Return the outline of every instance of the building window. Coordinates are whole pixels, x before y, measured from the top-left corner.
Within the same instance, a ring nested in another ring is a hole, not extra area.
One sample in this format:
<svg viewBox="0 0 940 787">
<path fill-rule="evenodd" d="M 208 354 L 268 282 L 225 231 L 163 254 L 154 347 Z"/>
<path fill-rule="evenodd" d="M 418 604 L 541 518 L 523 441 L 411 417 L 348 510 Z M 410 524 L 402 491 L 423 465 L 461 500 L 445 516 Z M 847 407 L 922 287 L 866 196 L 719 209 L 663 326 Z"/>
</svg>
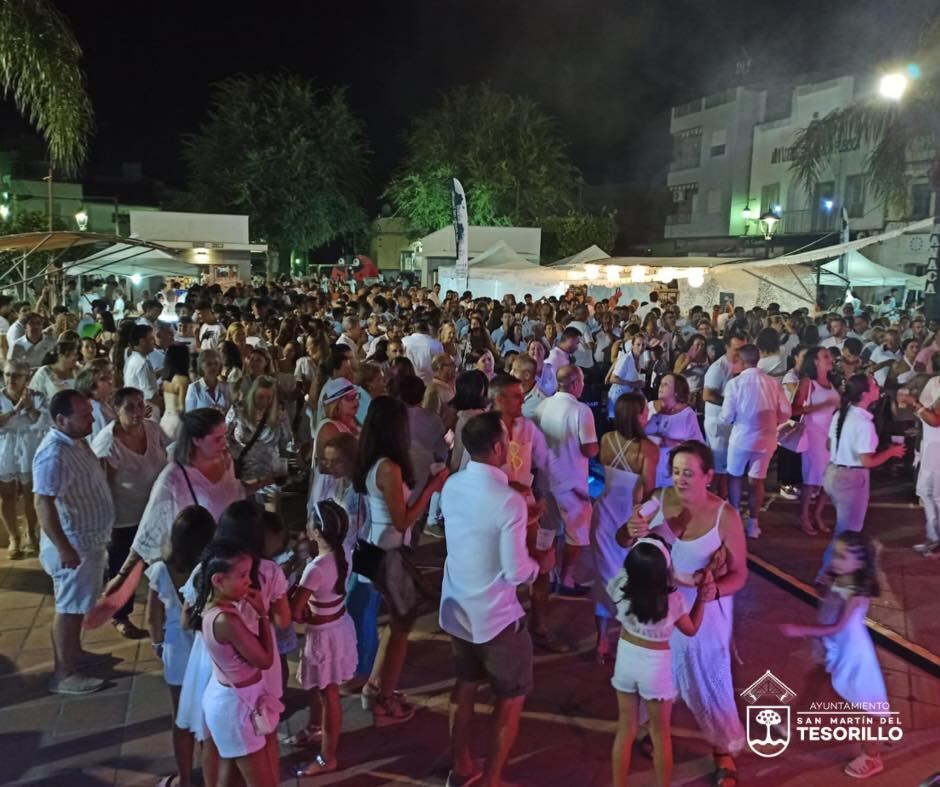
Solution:
<svg viewBox="0 0 940 787">
<path fill-rule="evenodd" d="M 763 214 L 767 212 L 774 212 L 779 203 L 780 191 L 780 183 L 774 183 L 761 187 L 760 213 Z"/>
<path fill-rule="evenodd" d="M 702 136 L 702 127 L 696 127 L 673 135 L 672 170 L 686 169 L 699 166 L 701 158 Z"/>
<path fill-rule="evenodd" d="M 719 156 L 724 155 L 726 151 L 726 143 L 727 133 L 725 129 L 712 131 L 710 151 L 710 156 L 713 158 Z"/>
<path fill-rule="evenodd" d="M 930 185 L 926 183 L 912 184 L 911 195 L 911 219 L 923 219 L 930 216 L 931 193 Z"/>
<path fill-rule="evenodd" d="M 862 218 L 865 214 L 865 177 L 861 175 L 854 175 L 846 177 L 844 205 L 849 218 Z"/>
<path fill-rule="evenodd" d="M 722 193 L 720 189 L 710 189 L 707 194 L 707 212 L 710 214 L 721 213 Z"/>
<path fill-rule="evenodd" d="M 697 197 L 699 189 L 698 183 L 688 183 L 669 187 L 672 197 L 670 213 L 667 217 L 667 224 L 687 224 L 691 222 L 692 214 L 696 212 L 697 204 Z"/>
</svg>

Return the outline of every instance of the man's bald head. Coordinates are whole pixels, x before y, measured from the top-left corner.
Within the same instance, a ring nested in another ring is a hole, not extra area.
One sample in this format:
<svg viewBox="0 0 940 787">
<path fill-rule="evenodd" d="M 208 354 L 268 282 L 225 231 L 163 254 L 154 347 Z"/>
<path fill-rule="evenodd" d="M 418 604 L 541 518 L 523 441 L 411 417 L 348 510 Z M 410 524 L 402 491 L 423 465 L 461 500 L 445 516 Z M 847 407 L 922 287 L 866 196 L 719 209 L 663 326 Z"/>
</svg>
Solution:
<svg viewBox="0 0 940 787">
<path fill-rule="evenodd" d="M 568 365 L 560 368 L 556 374 L 557 386 L 558 390 L 570 393 L 577 397 L 583 389 L 583 374 L 580 368 L 575 365 Z"/>
</svg>

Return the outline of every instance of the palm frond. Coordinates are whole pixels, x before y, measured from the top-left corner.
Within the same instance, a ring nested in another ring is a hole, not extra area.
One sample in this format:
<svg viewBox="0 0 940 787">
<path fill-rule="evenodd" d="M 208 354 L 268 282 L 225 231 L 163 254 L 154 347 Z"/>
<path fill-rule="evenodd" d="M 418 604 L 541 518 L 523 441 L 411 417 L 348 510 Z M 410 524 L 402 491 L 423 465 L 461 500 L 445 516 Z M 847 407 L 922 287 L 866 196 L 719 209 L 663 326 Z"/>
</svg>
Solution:
<svg viewBox="0 0 940 787">
<path fill-rule="evenodd" d="M 1 0 L 0 5 L 0 88 L 5 96 L 10 96 L 20 111 L 45 138 L 52 162 L 66 174 L 73 174 L 85 159 L 93 122 L 91 102 L 87 94 L 81 65 L 82 51 L 64 16 L 48 0 Z"/>
</svg>

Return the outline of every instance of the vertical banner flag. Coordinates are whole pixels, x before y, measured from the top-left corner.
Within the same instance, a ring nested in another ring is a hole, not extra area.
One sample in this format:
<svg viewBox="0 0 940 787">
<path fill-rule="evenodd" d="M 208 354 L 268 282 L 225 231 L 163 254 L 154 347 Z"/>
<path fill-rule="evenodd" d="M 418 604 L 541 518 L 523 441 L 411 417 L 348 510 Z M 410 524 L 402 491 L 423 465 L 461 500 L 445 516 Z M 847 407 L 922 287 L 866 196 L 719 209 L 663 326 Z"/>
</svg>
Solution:
<svg viewBox="0 0 940 787">
<path fill-rule="evenodd" d="M 455 234 L 456 259 L 455 268 L 455 276 L 457 280 L 464 279 L 464 290 L 469 288 L 468 278 L 469 270 L 468 235 L 469 227 L 465 193 L 459 181 L 455 177 L 452 181 L 452 211 Z"/>
<path fill-rule="evenodd" d="M 937 293 L 940 286 L 940 262 L 938 258 L 940 254 L 940 211 L 938 211 L 934 219 L 929 242 L 928 258 L 926 270 L 926 282 L 924 294 L 924 314 L 927 319 L 940 319 L 940 294 Z M 938 197 L 940 199 L 940 191 L 937 191 Z"/>
</svg>

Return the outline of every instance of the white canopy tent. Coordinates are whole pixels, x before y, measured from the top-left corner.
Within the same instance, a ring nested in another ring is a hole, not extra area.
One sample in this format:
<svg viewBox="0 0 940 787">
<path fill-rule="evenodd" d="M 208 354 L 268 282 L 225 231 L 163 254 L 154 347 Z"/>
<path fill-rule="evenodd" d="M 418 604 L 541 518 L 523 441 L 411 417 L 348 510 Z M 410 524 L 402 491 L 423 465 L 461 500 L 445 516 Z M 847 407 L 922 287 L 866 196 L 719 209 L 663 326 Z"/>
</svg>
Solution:
<svg viewBox="0 0 940 787">
<path fill-rule="evenodd" d="M 821 285 L 843 287 L 847 278 L 853 288 L 866 287 L 898 287 L 923 292 L 927 277 L 916 277 L 880 265 L 872 261 L 857 251 L 851 250 L 846 255 L 846 266 L 844 274 L 840 274 L 841 259 L 836 259 L 821 266 L 823 272 L 820 278 Z"/>
<path fill-rule="evenodd" d="M 63 264 L 64 273 L 70 276 L 82 276 L 92 274 L 103 276 L 110 275 L 130 277 L 135 275 L 145 278 L 154 276 L 171 277 L 198 276 L 200 272 L 200 266 L 182 261 L 176 255 L 153 246 L 140 246 L 123 243 L 115 243 L 78 261 Z"/>
</svg>

